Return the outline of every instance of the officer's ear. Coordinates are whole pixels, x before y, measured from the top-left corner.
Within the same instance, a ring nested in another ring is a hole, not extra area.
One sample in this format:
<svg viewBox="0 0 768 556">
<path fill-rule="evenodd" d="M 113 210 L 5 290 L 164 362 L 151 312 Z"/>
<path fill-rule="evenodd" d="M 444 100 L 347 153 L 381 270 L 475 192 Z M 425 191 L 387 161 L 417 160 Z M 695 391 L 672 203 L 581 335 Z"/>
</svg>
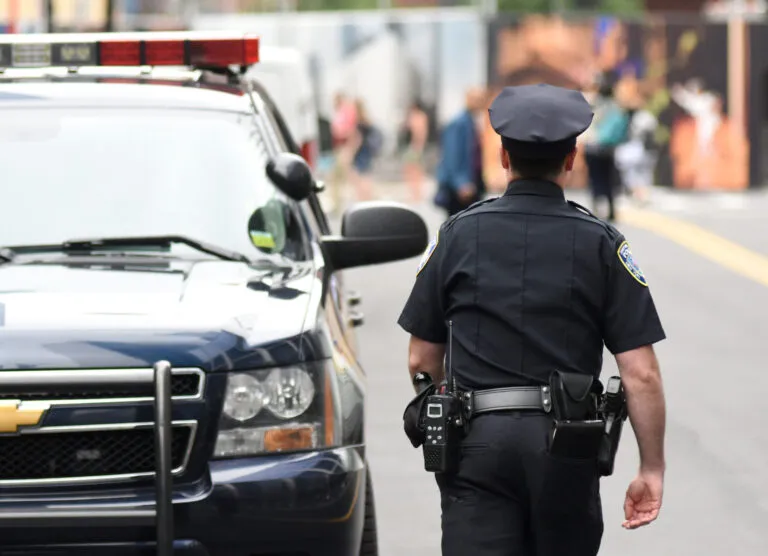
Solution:
<svg viewBox="0 0 768 556">
<path fill-rule="evenodd" d="M 503 146 L 501 146 L 500 149 L 500 157 L 502 168 L 506 170 L 510 170 L 510 164 L 509 157 L 507 152 Z"/>
<path fill-rule="evenodd" d="M 578 151 L 578 147 L 574 147 L 573 151 L 567 155 L 565 160 L 564 171 L 568 172 L 572 171 L 575 163 L 575 159 Z"/>
</svg>

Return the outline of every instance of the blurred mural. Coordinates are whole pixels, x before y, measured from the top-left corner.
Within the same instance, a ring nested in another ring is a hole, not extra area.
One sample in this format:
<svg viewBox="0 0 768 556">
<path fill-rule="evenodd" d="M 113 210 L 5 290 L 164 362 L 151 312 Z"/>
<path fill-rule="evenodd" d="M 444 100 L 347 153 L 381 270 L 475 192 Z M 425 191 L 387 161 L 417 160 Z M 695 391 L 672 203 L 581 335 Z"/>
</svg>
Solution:
<svg viewBox="0 0 768 556">
<path fill-rule="evenodd" d="M 655 172 L 655 183 L 683 189 L 712 190 L 741 190 L 749 185 L 749 143 L 744 128 L 731 121 L 727 110 L 728 68 L 728 30 L 725 24 L 704 22 L 693 19 L 686 22 L 667 22 L 663 20 L 627 21 L 606 17 L 565 20 L 555 16 L 536 15 L 520 18 L 502 18 L 492 23 L 489 32 L 489 85 L 494 93 L 504 86 L 541 82 L 573 88 L 589 90 L 598 75 L 611 80 L 627 97 L 642 98 L 642 107 L 657 118 L 656 139 L 660 154 Z M 489 128 L 485 137 L 485 178 L 497 189 L 504 186 L 497 162 L 498 139 Z M 579 161 L 573 186 L 584 187 L 586 179 L 583 161 Z"/>
</svg>

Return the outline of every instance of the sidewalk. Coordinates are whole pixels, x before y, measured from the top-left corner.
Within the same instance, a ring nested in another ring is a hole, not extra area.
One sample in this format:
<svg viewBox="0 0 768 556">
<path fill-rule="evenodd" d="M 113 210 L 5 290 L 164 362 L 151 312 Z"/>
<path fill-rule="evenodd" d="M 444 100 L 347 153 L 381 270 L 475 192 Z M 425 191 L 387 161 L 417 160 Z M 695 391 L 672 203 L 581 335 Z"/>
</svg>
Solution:
<svg viewBox="0 0 768 556">
<path fill-rule="evenodd" d="M 627 207 L 641 208 L 668 213 L 695 215 L 719 215 L 735 217 L 744 213 L 759 212 L 768 212 L 768 188 L 756 189 L 734 192 L 676 190 L 668 187 L 655 186 L 651 188 L 648 204 L 640 205 L 625 195 L 618 195 L 616 199 L 617 210 Z M 432 203 L 436 190 L 436 183 L 432 177 L 428 177 L 424 187 L 424 199 L 418 206 L 413 206 L 410 200 L 408 188 L 403 181 L 398 181 L 391 172 L 374 179 L 374 200 L 384 200 L 404 203 L 417 209 L 421 209 L 427 206 L 433 207 Z M 566 197 L 592 210 L 592 199 L 587 189 L 566 189 Z M 355 202 L 351 186 L 347 186 L 343 192 L 344 206 L 348 207 Z M 330 206 L 331 194 L 325 193 L 320 196 L 325 209 L 331 213 L 334 207 Z"/>
</svg>

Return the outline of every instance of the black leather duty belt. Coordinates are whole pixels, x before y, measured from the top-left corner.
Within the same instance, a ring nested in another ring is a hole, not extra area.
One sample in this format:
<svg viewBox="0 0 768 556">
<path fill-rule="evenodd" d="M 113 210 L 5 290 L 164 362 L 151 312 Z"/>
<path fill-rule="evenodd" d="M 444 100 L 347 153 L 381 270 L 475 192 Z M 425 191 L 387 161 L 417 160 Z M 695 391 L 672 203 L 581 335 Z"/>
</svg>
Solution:
<svg viewBox="0 0 768 556">
<path fill-rule="evenodd" d="M 552 405 L 551 392 L 549 386 L 529 386 L 527 387 L 510 387 L 482 390 L 463 393 L 463 401 L 466 414 L 468 418 L 478 414 L 497 411 L 520 410 L 536 410 L 550 413 Z"/>
</svg>

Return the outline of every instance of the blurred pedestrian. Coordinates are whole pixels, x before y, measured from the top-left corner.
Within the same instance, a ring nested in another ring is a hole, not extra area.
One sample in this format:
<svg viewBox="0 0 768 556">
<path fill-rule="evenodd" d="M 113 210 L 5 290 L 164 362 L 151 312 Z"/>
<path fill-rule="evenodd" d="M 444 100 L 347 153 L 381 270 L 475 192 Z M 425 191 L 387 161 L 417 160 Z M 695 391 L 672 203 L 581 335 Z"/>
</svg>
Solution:
<svg viewBox="0 0 768 556">
<path fill-rule="evenodd" d="M 646 204 L 649 199 L 649 189 L 654 183 L 654 172 L 658 158 L 658 144 L 655 138 L 658 121 L 655 116 L 645 109 L 645 99 L 636 82 L 632 85 L 617 90 L 617 101 L 627 112 L 629 119 L 627 142 L 617 147 L 615 151 L 616 165 L 620 172 L 623 184 L 633 198 L 642 204 Z"/>
<path fill-rule="evenodd" d="M 333 205 L 330 209 L 335 212 L 343 210 L 342 202 L 343 200 L 342 191 L 348 179 L 355 151 L 354 141 L 357 129 L 357 110 L 354 102 L 339 91 L 334 98 L 334 113 L 331 125 L 334 148 L 334 165 L 330 182 L 330 192 Z"/>
<path fill-rule="evenodd" d="M 485 191 L 482 175 L 482 163 L 479 120 L 484 117 L 483 110 L 485 106 L 485 92 L 477 87 L 467 92 L 465 110 L 451 121 L 443 131 L 441 138 L 441 150 L 437 173 L 438 190 L 434 203 L 447 211 L 449 217 L 467 208 L 472 204 L 482 198 Z"/>
<path fill-rule="evenodd" d="M 684 86 L 676 84 L 671 88 L 670 95 L 674 101 L 695 119 L 698 139 L 698 147 L 700 156 L 704 157 L 712 155 L 715 134 L 722 122 L 722 113 L 718 108 L 718 96 L 712 92 L 704 90 L 701 81 L 697 79 L 692 79 Z"/>
<path fill-rule="evenodd" d="M 598 205 L 601 199 L 606 199 L 608 206 L 608 212 L 605 218 L 609 221 L 615 221 L 615 195 L 619 180 L 618 171 L 615 164 L 615 148 L 626 141 L 629 121 L 626 111 L 619 106 L 614 97 L 614 84 L 608 79 L 601 81 L 593 101 L 594 118 L 591 131 L 584 140 L 585 160 L 588 171 L 589 183 L 593 200 L 593 210 L 599 214 Z"/>
<path fill-rule="evenodd" d="M 410 106 L 403 128 L 406 146 L 403 158 L 403 168 L 404 178 L 409 187 L 411 201 L 418 204 L 423 200 L 424 172 L 424 155 L 429 133 L 429 117 L 417 100 Z"/>
<path fill-rule="evenodd" d="M 381 133 L 373 124 L 363 101 L 359 99 L 355 102 L 357 118 L 356 130 L 351 141 L 353 155 L 351 179 L 355 194 L 357 200 L 369 200 L 373 198 L 373 191 L 372 172 L 374 159 L 379 153 L 381 146 Z"/>
</svg>

